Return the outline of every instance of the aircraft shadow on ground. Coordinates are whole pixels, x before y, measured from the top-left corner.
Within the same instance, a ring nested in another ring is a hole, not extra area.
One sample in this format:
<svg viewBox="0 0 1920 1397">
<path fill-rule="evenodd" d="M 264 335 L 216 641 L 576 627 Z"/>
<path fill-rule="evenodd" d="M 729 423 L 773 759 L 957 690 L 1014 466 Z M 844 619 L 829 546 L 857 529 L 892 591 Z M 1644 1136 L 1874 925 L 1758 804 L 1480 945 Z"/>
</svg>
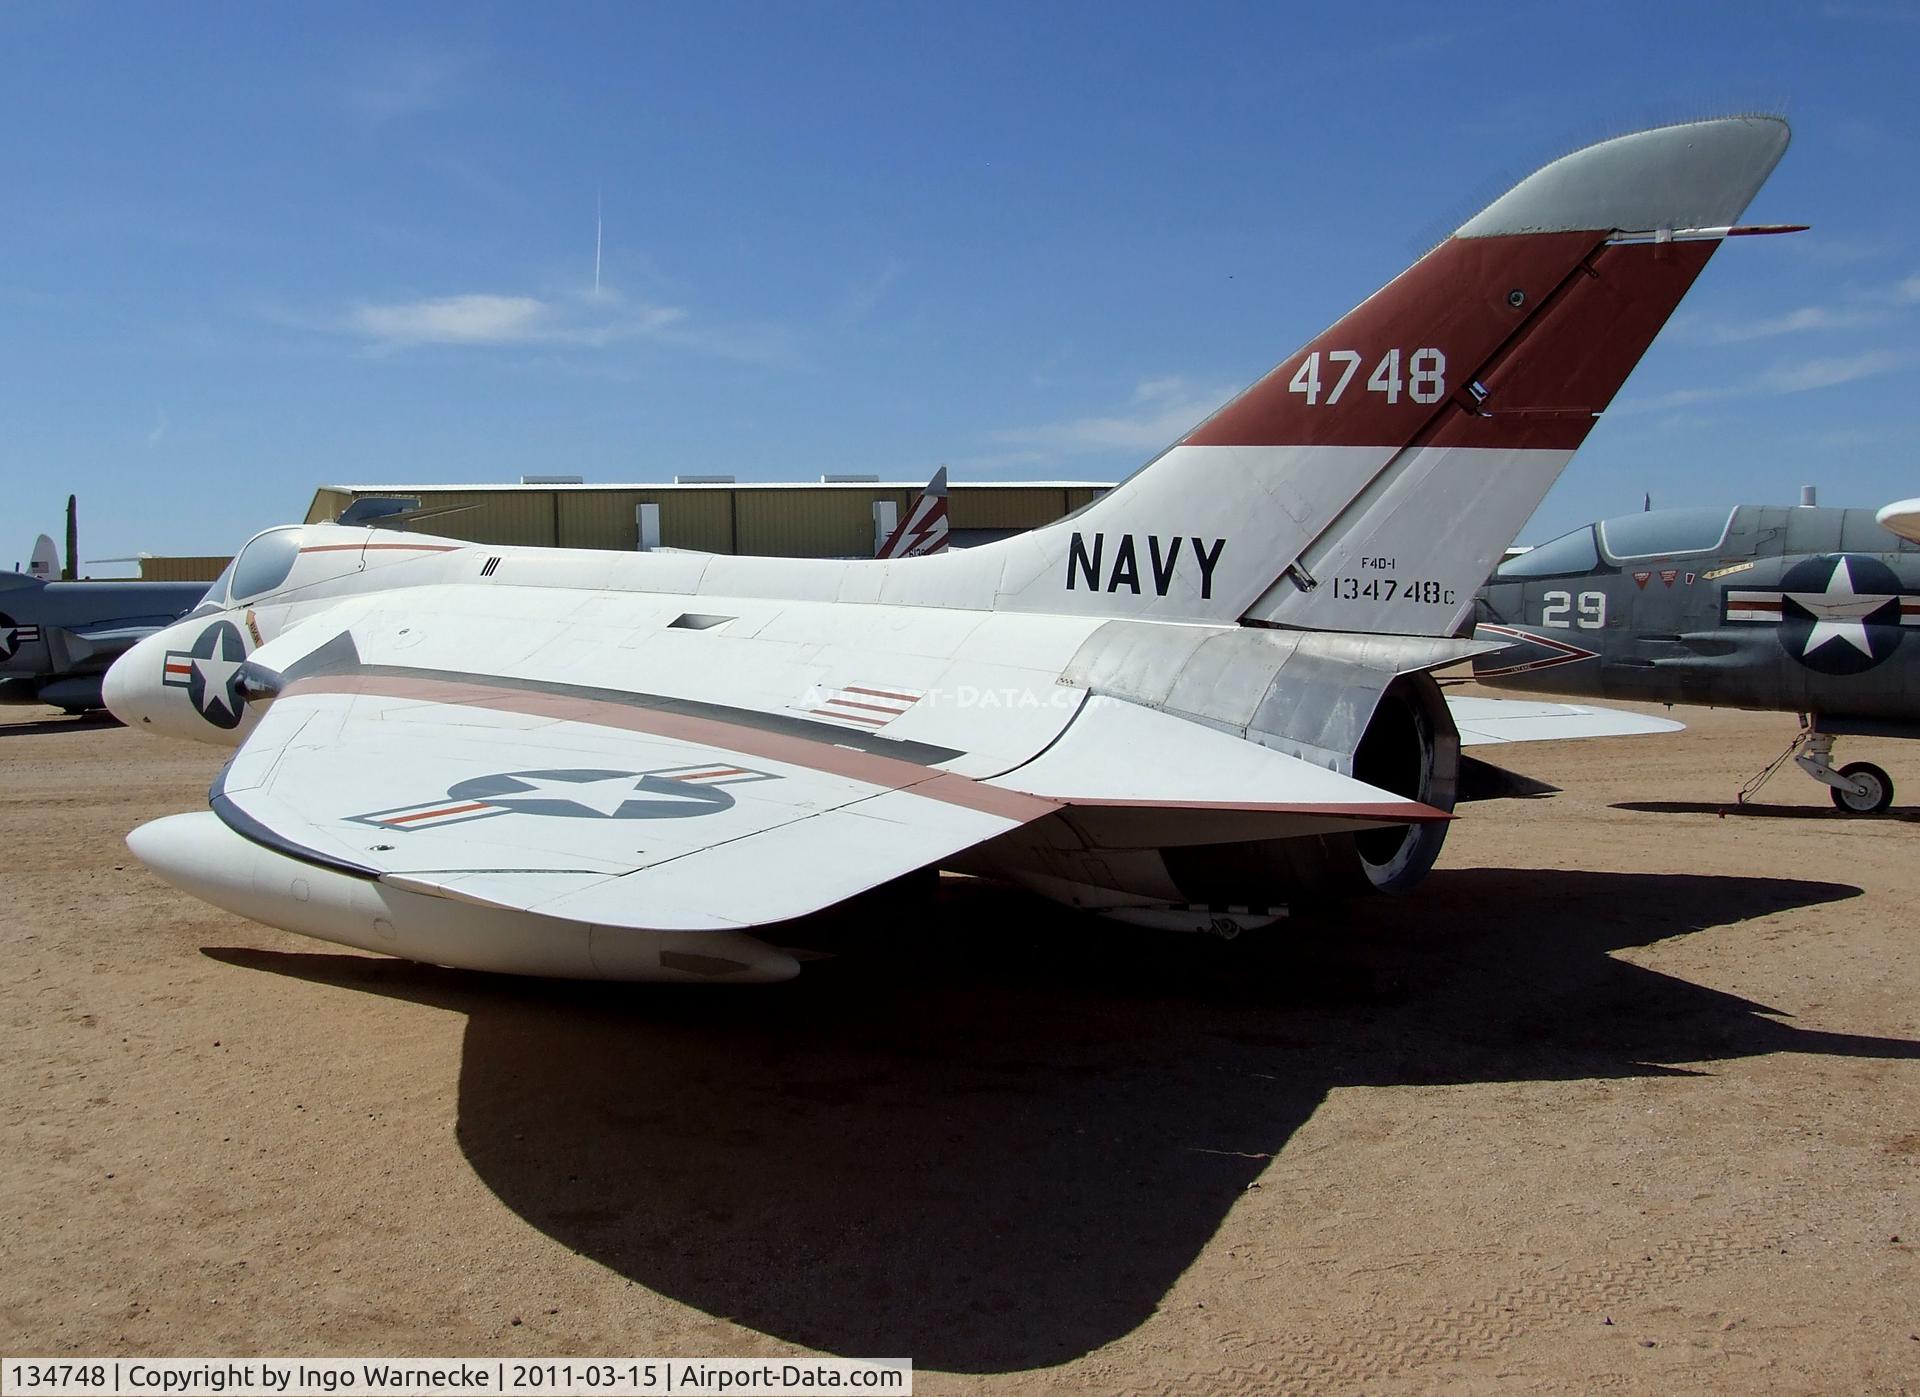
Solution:
<svg viewBox="0 0 1920 1397">
<path fill-rule="evenodd" d="M 1920 822 L 1920 807 L 1893 807 L 1876 815 L 1863 815 L 1845 811 L 1831 805 L 1785 805 L 1748 802 L 1744 804 L 1729 800 L 1722 802 L 1671 801 L 1631 801 L 1614 803 L 1611 808 L 1645 813 L 1664 814 L 1712 814 L 1735 818 L 1765 818 L 1807 820 Z"/>
<path fill-rule="evenodd" d="M 88 731 L 121 726 L 118 720 L 105 712 L 91 712 L 83 714 L 32 720 L 18 723 L 0 724 L 0 738 L 37 736 Z"/>
<path fill-rule="evenodd" d="M 1675 1065 L 1785 1051 L 1920 1058 L 1920 1042 L 1798 1030 L 1769 1007 L 1618 960 L 1612 950 L 1857 895 L 1851 885 L 1783 879 L 1491 869 L 1439 872 L 1413 900 L 1372 902 L 1277 935 L 1233 943 L 1142 933 L 1068 915 L 996 885 L 949 879 L 918 919 L 887 916 L 813 931 L 864 936 L 860 950 L 808 966 L 798 982 L 759 989 L 599 986 L 505 979 L 361 957 L 208 948 L 228 963 L 461 1010 L 469 1016 L 459 1088 L 458 1143 L 483 1181 L 514 1211 L 561 1243 L 670 1298 L 785 1340 L 845 1355 L 912 1355 L 922 1368 L 966 1372 L 1018 1371 L 1072 1360 L 1142 1325 L 1274 1156 L 1335 1086 L 1601 1078 L 1685 1071 Z"/>
</svg>

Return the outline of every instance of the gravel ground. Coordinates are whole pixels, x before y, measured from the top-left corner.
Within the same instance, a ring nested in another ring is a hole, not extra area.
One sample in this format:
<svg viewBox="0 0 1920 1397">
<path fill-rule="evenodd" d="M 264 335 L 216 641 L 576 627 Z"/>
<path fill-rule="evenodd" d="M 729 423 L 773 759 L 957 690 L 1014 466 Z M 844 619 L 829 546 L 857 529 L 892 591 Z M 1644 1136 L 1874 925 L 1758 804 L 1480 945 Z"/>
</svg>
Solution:
<svg viewBox="0 0 1920 1397">
<path fill-rule="evenodd" d="M 1920 915 L 1920 808 L 1851 820 L 1797 772 L 1778 777 L 1757 808 L 1722 818 L 1719 805 L 1789 739 L 1790 717 L 1684 710 L 1685 734 L 1511 748 L 1508 765 L 1565 788 L 1560 796 L 1469 807 L 1428 885 L 1411 898 L 1302 911 L 1273 933 L 1228 944 L 1089 922 L 990 883 L 948 877 L 930 904 L 865 909 L 807 932 L 842 949 L 785 986 L 729 990 L 541 983 L 415 966 L 301 940 L 207 908 L 148 876 L 120 842 L 136 822 L 202 804 L 219 751 L 14 709 L 0 725 L 0 823 L 8 865 L 0 967 L 0 1353 L 29 1354 L 913 1355 L 922 1392 L 1404 1390 L 1905 1392 L 1920 1388 Z M 1844 758 L 1877 760 L 1920 800 L 1920 745 L 1844 742 Z"/>
</svg>

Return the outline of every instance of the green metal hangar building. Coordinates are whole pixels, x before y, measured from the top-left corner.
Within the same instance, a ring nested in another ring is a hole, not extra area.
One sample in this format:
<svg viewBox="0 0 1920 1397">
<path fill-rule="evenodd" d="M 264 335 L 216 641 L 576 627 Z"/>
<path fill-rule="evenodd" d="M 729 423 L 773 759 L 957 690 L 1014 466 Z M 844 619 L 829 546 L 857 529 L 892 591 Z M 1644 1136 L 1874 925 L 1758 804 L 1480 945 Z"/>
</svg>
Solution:
<svg viewBox="0 0 1920 1397">
<path fill-rule="evenodd" d="M 423 510 L 450 508 L 456 511 L 419 520 L 418 531 L 491 544 L 630 550 L 657 547 L 767 556 L 870 557 L 924 488 L 924 482 L 885 482 L 869 477 L 826 476 L 815 482 L 738 483 L 728 477 L 680 476 L 671 484 L 587 484 L 571 478 L 526 477 L 521 484 L 483 485 L 377 484 L 322 486 L 315 494 L 304 522 L 333 521 L 357 499 L 375 497 L 418 499 Z M 977 544 L 1050 523 L 1090 502 L 1110 486 L 1085 482 L 1010 482 L 951 485 L 949 493 L 949 525 L 953 546 Z"/>
</svg>

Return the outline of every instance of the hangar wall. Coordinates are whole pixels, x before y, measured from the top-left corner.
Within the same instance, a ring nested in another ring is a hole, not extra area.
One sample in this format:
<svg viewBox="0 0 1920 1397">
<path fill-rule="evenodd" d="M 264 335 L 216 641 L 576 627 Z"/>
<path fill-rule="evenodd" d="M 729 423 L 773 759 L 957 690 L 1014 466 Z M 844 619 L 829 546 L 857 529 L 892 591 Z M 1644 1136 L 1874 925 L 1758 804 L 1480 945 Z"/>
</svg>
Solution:
<svg viewBox="0 0 1920 1397">
<path fill-rule="evenodd" d="M 317 488 L 303 523 L 335 520 L 356 498 L 397 496 L 419 498 L 422 509 L 454 508 L 454 512 L 419 521 L 420 530 L 473 542 L 509 545 L 634 550 L 639 544 L 636 506 L 658 505 L 663 547 L 768 556 L 857 557 L 871 555 L 874 543 L 873 504 L 890 500 L 901 518 L 924 486 L 918 482 L 727 483 L 723 484 L 329 485 Z M 1044 525 L 1086 505 L 1111 486 L 1071 481 L 952 484 L 949 491 L 949 525 L 958 543 L 978 542 Z M 213 580 L 229 559 L 222 557 L 154 557 L 142 559 L 141 576 L 148 580 Z"/>
<path fill-rule="evenodd" d="M 198 581 L 211 583 L 226 566 L 230 559 L 228 555 L 210 556 L 149 556 L 140 558 L 140 578 L 144 581 Z"/>
<path fill-rule="evenodd" d="M 639 546 L 636 505 L 653 504 L 660 508 L 661 544 L 666 547 L 772 556 L 854 557 L 871 555 L 874 541 L 873 503 L 888 499 L 901 517 L 923 486 L 910 482 L 832 483 L 655 484 L 482 486 L 390 485 L 325 486 L 316 492 L 305 522 L 335 519 L 355 498 L 385 496 L 417 497 L 424 510 L 456 505 L 460 511 L 420 521 L 421 530 L 483 543 L 631 550 Z M 955 532 L 1018 532 L 1051 522 L 1095 499 L 1108 485 L 1088 482 L 1010 482 L 951 485 L 949 493 L 949 525 Z"/>
</svg>

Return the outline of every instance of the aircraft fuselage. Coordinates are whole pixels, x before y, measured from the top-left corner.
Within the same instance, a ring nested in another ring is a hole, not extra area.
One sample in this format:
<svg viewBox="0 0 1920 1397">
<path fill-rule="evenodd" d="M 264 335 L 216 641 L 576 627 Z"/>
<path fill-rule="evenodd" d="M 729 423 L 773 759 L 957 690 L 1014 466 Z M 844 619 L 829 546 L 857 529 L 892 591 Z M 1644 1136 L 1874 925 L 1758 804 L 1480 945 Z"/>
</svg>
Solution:
<svg viewBox="0 0 1920 1397">
<path fill-rule="evenodd" d="M 1481 593 L 1476 638 L 1510 640 L 1509 649 L 1476 658 L 1475 678 L 1495 687 L 1583 696 L 1815 714 L 1828 731 L 1920 736 L 1920 549 L 1878 527 L 1870 510 L 1744 506 L 1728 511 L 1674 511 L 1614 520 L 1577 531 L 1505 563 Z M 1649 552 L 1664 541 L 1704 546 Z"/>
<path fill-rule="evenodd" d="M 204 584 L 125 581 L 47 582 L 22 574 L 0 574 L 0 703 L 44 703 L 76 711 L 102 707 L 101 678 L 114 659 L 142 637 L 165 627 L 195 605 L 206 590 Z"/>
</svg>

